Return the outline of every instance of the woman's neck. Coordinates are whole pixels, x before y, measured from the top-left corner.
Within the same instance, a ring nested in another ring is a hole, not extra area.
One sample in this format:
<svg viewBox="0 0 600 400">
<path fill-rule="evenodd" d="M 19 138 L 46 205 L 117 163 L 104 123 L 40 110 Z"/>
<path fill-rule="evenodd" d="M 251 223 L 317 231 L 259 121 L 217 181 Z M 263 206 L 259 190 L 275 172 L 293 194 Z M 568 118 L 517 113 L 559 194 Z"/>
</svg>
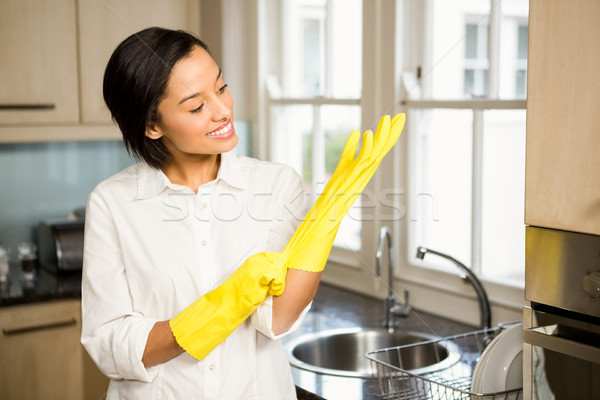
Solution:
<svg viewBox="0 0 600 400">
<path fill-rule="evenodd" d="M 168 161 L 162 170 L 172 183 L 186 186 L 196 193 L 201 185 L 216 179 L 220 164 L 221 158 L 220 154 L 215 154 L 211 155 L 206 155 L 183 159 L 174 158 Z"/>
</svg>

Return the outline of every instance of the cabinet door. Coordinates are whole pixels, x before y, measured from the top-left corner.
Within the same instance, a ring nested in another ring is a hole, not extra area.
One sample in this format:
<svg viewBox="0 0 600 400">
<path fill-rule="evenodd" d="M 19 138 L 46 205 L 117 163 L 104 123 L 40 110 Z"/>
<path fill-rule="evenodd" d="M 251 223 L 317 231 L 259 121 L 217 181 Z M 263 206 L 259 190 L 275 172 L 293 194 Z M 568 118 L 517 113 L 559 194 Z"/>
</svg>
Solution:
<svg viewBox="0 0 600 400">
<path fill-rule="evenodd" d="M 199 30 L 200 12 L 198 0 L 175 0 L 171 1 L 157 0 L 130 0 L 126 1 L 112 0 L 101 1 L 93 0 L 79 0 L 78 12 L 79 16 L 81 80 L 81 105 L 83 122 L 110 122 L 110 114 L 104 103 L 102 92 L 102 84 L 104 71 L 111 54 L 120 42 L 130 35 L 142 29 L 153 26 L 159 26 L 167 28 L 187 30 L 197 34 Z"/>
<path fill-rule="evenodd" d="M 530 4 L 527 117 L 526 188 L 525 223 L 531 225 L 600 235 L 600 83 L 598 67 L 600 63 L 600 25 L 597 20 L 600 15 L 600 2 L 585 0 L 549 2 L 542 0 L 532 0 Z"/>
<path fill-rule="evenodd" d="M 3 0 L 0 13 L 0 50 L 2 54 L 0 64 L 0 125 L 33 125 L 45 123 L 75 123 L 79 120 L 78 99 L 76 44 L 76 16 L 74 0 Z"/>
<path fill-rule="evenodd" d="M 81 320 L 80 315 L 80 300 L 70 300 L 30 305 L 10 307 L 0 309 L 0 327 L 2 331 L 0 338 L 0 399 L 81 399 L 83 394 L 82 357 L 83 348 L 80 343 Z"/>
</svg>

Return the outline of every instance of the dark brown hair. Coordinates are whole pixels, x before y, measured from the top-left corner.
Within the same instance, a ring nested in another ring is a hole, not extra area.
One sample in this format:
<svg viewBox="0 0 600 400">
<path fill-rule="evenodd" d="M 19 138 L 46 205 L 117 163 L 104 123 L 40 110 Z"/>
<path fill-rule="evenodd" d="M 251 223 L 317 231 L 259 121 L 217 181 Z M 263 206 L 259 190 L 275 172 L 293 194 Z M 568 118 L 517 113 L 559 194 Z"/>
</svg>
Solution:
<svg viewBox="0 0 600 400">
<path fill-rule="evenodd" d="M 172 69 L 177 62 L 191 53 L 197 45 L 208 52 L 208 48 L 199 38 L 185 31 L 151 27 L 131 35 L 118 45 L 108 63 L 104 74 L 103 91 L 104 99 L 114 119 L 122 133 L 125 146 L 130 154 L 142 159 L 152 167 L 160 170 L 171 157 L 171 155 L 160 139 L 153 140 L 147 137 L 145 133 L 150 123 L 159 121 L 158 105 L 164 96 Z"/>
</svg>

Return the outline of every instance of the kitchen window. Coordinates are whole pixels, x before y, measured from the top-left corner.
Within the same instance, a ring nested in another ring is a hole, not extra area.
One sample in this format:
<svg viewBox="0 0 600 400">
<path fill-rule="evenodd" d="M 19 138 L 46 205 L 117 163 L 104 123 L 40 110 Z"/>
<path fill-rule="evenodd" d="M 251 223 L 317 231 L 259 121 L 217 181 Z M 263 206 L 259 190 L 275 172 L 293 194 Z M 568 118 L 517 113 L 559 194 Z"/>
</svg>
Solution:
<svg viewBox="0 0 600 400">
<path fill-rule="evenodd" d="M 411 288 L 421 309 L 444 313 L 457 312 L 456 318 L 468 321 L 472 316 L 469 310 L 459 312 L 443 299 L 469 298 L 455 268 L 435 256 L 420 260 L 415 257 L 417 246 L 422 245 L 452 255 L 470 267 L 485 281 L 490 296 L 508 310 L 520 313 L 524 265 L 524 234 L 523 213 L 528 0 L 462 0 L 456 3 L 439 0 L 284 0 L 262 0 L 258 22 L 265 29 L 260 35 L 261 76 L 268 95 L 262 108 L 267 147 L 262 152 L 267 158 L 294 166 L 302 175 L 308 191 L 316 198 L 337 162 L 343 141 L 352 129 L 373 129 L 380 115 L 405 112 L 408 120 L 397 146 L 388 155 L 362 197 L 343 222 L 324 278 L 331 282 L 379 296 L 385 288 L 386 271 L 377 279 L 374 264 L 380 226 L 391 227 L 396 285 Z"/>
<path fill-rule="evenodd" d="M 280 39 L 268 56 L 271 72 L 267 79 L 268 126 L 270 147 L 269 153 L 272 160 L 293 166 L 302 176 L 306 191 L 315 201 L 335 169 L 346 140 L 351 131 L 361 126 L 360 115 L 362 38 L 361 33 L 362 0 L 285 0 L 276 4 L 272 4 L 274 8 L 280 7 L 281 23 L 268 25 L 267 37 Z M 339 248 L 354 251 L 361 250 L 361 216 L 358 203 L 343 221 L 334 245 Z"/>
<path fill-rule="evenodd" d="M 447 2 L 440 0 L 431 0 L 425 3 L 425 22 L 421 28 L 426 41 L 419 58 L 421 75 L 404 81 L 405 104 L 410 125 L 410 161 L 409 188 L 414 195 L 409 206 L 411 216 L 408 228 L 410 250 L 422 245 L 451 255 L 464 263 L 486 280 L 517 286 L 523 286 L 525 229 L 523 224 L 525 156 L 525 100 L 527 47 L 527 24 L 528 2 L 524 0 Z M 409 254 L 411 263 L 418 266 L 455 272 L 455 268 L 434 256 L 424 262 Z"/>
</svg>

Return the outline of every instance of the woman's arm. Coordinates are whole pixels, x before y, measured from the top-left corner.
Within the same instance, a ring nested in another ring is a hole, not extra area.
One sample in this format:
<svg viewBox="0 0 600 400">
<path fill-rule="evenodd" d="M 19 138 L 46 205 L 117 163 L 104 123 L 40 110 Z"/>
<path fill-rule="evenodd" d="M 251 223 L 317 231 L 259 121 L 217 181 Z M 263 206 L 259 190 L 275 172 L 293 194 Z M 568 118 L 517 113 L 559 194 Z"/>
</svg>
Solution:
<svg viewBox="0 0 600 400">
<path fill-rule="evenodd" d="M 322 272 L 310 272 L 299 270 L 287 270 L 285 290 L 282 295 L 273 297 L 273 305 L 272 330 L 275 335 L 287 332 L 316 294 Z M 177 342 L 172 332 L 168 321 L 158 321 L 153 327 L 148 336 L 142 360 L 143 364 L 147 368 L 166 362 L 184 352 Z"/>
<path fill-rule="evenodd" d="M 308 306 L 313 299 L 317 291 L 322 274 L 322 272 L 316 272 L 291 269 L 287 270 L 285 289 L 282 295 L 273 297 L 272 326 L 272 330 L 275 335 L 279 335 L 288 331 L 299 317 L 304 309 Z"/>
<path fill-rule="evenodd" d="M 169 321 L 157 321 L 153 327 L 148 336 L 142 359 L 143 364 L 147 368 L 163 363 L 171 359 L 184 352 L 184 349 L 180 347 L 176 341 L 169 325 Z"/>
</svg>

